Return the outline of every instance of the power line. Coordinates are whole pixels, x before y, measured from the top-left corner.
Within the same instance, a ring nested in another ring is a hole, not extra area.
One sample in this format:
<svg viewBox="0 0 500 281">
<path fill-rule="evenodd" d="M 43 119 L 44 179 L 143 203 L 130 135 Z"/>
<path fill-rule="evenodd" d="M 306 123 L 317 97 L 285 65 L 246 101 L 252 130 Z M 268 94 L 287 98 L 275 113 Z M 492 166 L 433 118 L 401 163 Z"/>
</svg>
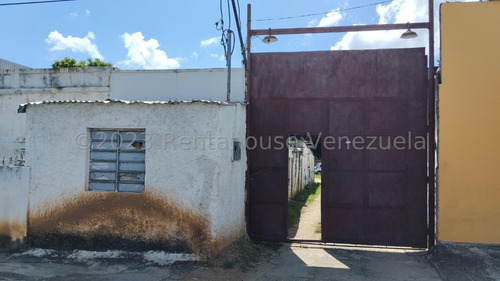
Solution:
<svg viewBox="0 0 500 281">
<path fill-rule="evenodd" d="M 4 3 L 0 4 L 0 6 L 12 6 L 19 5 L 36 4 L 43 4 L 48 3 L 61 2 L 76 1 L 74 0 L 48 0 L 46 1 L 38 1 L 22 2 L 8 3 Z"/>
<path fill-rule="evenodd" d="M 333 10 L 326 12 L 317 13 L 300 15 L 296 16 L 291 16 L 276 18 L 259 19 L 253 20 L 251 21 L 264 21 L 283 20 L 297 18 L 310 17 L 312 16 L 323 15 L 327 14 L 333 11 L 334 12 L 341 12 L 353 10 L 367 7 L 388 3 L 393 1 L 391 0 L 387 0 L 389 1 L 385 1 L 358 6 L 349 8 Z"/>
<path fill-rule="evenodd" d="M 226 35 L 227 29 L 224 28 L 224 20 L 223 7 L 222 0 L 220 0 L 220 19 L 215 23 L 216 29 L 222 32 L 221 40 L 220 42 L 224 49 L 224 53 L 226 57 L 227 55 L 227 48 L 226 50 L 227 37 Z M 220 28 L 219 26 L 220 23 Z"/>
<path fill-rule="evenodd" d="M 235 42 L 235 35 L 233 31 L 232 33 L 231 26 L 232 21 L 231 18 L 231 0 L 227 0 L 228 27 L 226 29 L 224 26 L 224 13 L 223 2 L 224 1 L 220 0 L 220 19 L 215 23 L 216 27 L 216 30 L 218 30 L 222 32 L 221 40 L 220 42 L 224 49 L 224 53 L 226 57 L 226 59 L 228 55 L 232 55 L 233 52 L 236 44 L 232 44 L 231 49 L 227 51 L 227 46 L 229 38 L 230 35 L 233 42 Z M 237 22 L 237 25 L 239 25 L 239 22 Z M 235 19 L 237 19 L 235 14 Z"/>
<path fill-rule="evenodd" d="M 246 67 L 246 60 L 247 62 L 246 54 L 246 50 L 245 46 L 243 42 L 241 27 L 240 11 L 240 7 L 239 0 L 237 0 L 237 4 L 235 3 L 235 0 L 232 0 L 233 12 L 235 19 L 237 27 L 240 44 L 242 54 L 243 58 L 243 62 L 245 65 L 245 69 Z M 237 10 L 235 6 L 237 5 L 237 6 Z"/>
</svg>

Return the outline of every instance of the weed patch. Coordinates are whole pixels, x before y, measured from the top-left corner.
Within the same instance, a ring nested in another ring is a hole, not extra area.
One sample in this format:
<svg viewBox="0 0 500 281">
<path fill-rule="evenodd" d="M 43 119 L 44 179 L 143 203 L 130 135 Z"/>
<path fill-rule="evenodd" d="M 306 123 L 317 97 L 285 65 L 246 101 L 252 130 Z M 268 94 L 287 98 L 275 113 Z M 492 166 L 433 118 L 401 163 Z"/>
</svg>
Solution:
<svg viewBox="0 0 500 281">
<path fill-rule="evenodd" d="M 314 182 L 310 188 L 306 188 L 299 192 L 290 200 L 288 210 L 288 226 L 291 227 L 295 225 L 299 221 L 301 213 L 302 213 L 302 209 L 311 203 L 320 195 L 321 191 L 321 184 Z"/>
<path fill-rule="evenodd" d="M 252 268 L 256 267 L 259 263 L 267 261 L 279 254 L 279 250 L 282 244 L 277 242 L 262 241 L 258 240 L 253 240 L 245 236 L 244 236 L 227 247 L 222 251 L 217 259 L 216 264 L 220 267 L 227 270 L 237 268 L 244 272 Z"/>
<path fill-rule="evenodd" d="M 321 222 L 320 222 L 316 225 L 315 229 L 315 233 L 320 234 L 321 232 Z"/>
</svg>

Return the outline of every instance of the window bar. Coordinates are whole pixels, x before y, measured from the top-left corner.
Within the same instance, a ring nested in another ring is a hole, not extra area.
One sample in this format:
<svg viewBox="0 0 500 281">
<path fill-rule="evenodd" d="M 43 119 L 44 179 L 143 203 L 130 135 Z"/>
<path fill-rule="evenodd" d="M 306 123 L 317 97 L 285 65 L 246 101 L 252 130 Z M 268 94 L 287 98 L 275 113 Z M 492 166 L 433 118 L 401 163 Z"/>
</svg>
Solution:
<svg viewBox="0 0 500 281">
<path fill-rule="evenodd" d="M 121 133 L 118 129 L 117 133 L 117 137 L 118 141 L 116 145 L 117 145 L 116 150 L 116 156 L 115 179 L 115 190 L 113 191 L 117 192 L 119 191 L 118 189 L 118 185 L 119 179 L 118 181 L 120 167 L 119 164 L 119 154 L 121 143 Z"/>
</svg>

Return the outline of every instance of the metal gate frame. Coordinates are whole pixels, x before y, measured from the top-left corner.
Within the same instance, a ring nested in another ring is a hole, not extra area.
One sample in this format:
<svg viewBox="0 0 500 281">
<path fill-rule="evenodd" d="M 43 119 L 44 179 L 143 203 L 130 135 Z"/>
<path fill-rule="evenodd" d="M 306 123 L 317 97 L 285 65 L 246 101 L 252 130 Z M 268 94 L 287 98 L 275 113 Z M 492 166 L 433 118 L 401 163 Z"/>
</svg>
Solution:
<svg viewBox="0 0 500 281">
<path fill-rule="evenodd" d="M 435 72 L 434 61 L 434 26 L 433 17 L 434 13 L 433 0 L 429 0 L 429 22 L 418 23 L 378 25 L 333 27 L 317 28 L 301 28 L 258 30 L 251 30 L 251 5 L 248 3 L 247 16 L 247 46 L 246 48 L 248 60 L 244 61 L 246 72 L 246 99 L 248 102 L 251 91 L 252 79 L 251 72 L 252 68 L 251 55 L 251 37 L 257 35 L 270 35 L 271 33 L 276 35 L 283 34 L 299 34 L 314 33 L 337 32 L 363 31 L 380 30 L 388 30 L 412 28 L 425 28 L 429 30 L 429 48 L 428 65 L 433 67 L 428 67 L 427 88 L 427 125 L 428 139 L 427 148 L 428 168 L 427 172 L 428 182 L 428 200 L 427 204 L 428 222 L 428 227 L 427 231 L 428 239 L 428 248 L 431 248 L 436 242 L 436 179 L 435 151 L 436 147 L 435 136 L 435 114 L 436 110 L 435 101 L 435 85 L 434 76 Z M 248 196 L 247 197 L 246 205 L 247 231 L 251 234 L 249 219 L 250 207 Z M 249 164 L 247 174 L 246 188 L 248 195 L 251 170 L 250 164 L 251 160 L 250 154 L 248 158 Z M 247 121 L 250 115 L 251 107 L 247 108 Z M 247 126 L 247 137 L 249 134 L 249 126 Z M 282 237 L 275 237 L 282 241 Z"/>
</svg>

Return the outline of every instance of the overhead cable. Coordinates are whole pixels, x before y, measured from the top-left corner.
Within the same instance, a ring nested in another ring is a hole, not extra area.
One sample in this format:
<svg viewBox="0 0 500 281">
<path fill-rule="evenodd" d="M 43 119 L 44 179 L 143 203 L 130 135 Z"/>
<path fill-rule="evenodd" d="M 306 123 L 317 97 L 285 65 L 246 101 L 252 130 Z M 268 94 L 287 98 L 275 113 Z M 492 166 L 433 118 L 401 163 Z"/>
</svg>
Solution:
<svg viewBox="0 0 500 281">
<path fill-rule="evenodd" d="M 44 1 L 39 1 L 21 2 L 5 3 L 1 3 L 0 6 L 13 6 L 20 5 L 37 4 L 53 3 L 58 2 L 63 2 L 76 1 L 74 0 L 48 0 Z"/>
<path fill-rule="evenodd" d="M 298 18 L 308 17 L 320 15 L 324 15 L 333 12 L 341 12 L 353 10 L 377 5 L 392 2 L 392 0 L 387 0 L 389 1 L 383 1 L 375 3 L 368 4 L 349 8 L 332 10 L 327 12 L 314 13 L 295 16 L 291 16 L 275 18 L 260 19 L 252 20 L 253 21 L 265 21 L 282 20 Z"/>
</svg>

